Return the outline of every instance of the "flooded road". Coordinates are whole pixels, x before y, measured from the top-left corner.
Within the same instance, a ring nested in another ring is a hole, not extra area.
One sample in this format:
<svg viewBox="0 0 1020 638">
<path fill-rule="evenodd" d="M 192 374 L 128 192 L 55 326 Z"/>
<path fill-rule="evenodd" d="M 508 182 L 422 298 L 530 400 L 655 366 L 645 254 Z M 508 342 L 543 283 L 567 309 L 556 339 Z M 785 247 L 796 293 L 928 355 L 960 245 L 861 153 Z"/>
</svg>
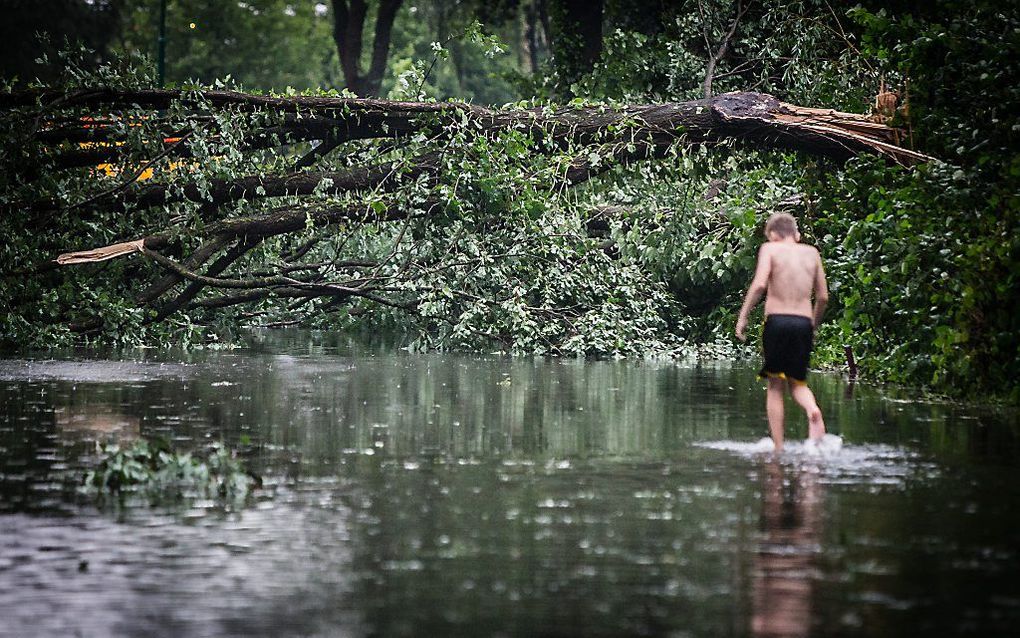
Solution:
<svg viewBox="0 0 1020 638">
<path fill-rule="evenodd" d="M 413 354 L 360 347 L 334 336 L 290 332 L 258 336 L 243 350 L 179 354 L 136 352 L 114 359 L 77 358 L 0 360 L 0 636 L 612 636 L 1005 635 L 1020 624 L 1020 424 L 1015 411 L 915 401 L 904 390 L 858 387 L 851 392 L 839 377 L 814 375 L 812 383 L 830 430 L 845 441 L 838 453 L 818 456 L 795 442 L 806 435 L 805 418 L 787 403 L 789 448 L 779 459 L 762 452 L 764 391 L 751 365 L 600 361 Z M 159 437 L 186 451 L 223 440 L 265 479 L 244 508 L 198 499 L 97 505 L 72 484 L 95 460 L 95 443 Z"/>
</svg>

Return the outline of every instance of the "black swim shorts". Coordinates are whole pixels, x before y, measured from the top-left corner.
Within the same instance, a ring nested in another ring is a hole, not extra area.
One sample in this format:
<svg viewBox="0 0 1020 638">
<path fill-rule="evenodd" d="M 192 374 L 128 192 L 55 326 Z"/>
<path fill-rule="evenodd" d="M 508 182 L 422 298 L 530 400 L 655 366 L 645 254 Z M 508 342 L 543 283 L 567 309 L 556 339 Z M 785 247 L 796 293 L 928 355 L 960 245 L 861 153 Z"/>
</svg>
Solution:
<svg viewBox="0 0 1020 638">
<path fill-rule="evenodd" d="M 808 364 L 813 342 L 813 325 L 811 319 L 802 315 L 772 314 L 766 318 L 763 335 L 764 365 L 758 376 L 785 379 L 801 384 L 806 383 Z"/>
</svg>

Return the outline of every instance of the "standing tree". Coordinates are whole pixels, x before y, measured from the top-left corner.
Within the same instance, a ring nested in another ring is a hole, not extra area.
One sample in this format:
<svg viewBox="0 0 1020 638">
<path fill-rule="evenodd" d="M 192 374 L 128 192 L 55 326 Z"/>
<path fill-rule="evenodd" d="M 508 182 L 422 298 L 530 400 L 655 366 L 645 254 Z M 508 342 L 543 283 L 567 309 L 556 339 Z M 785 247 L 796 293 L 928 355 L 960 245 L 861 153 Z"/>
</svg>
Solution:
<svg viewBox="0 0 1020 638">
<path fill-rule="evenodd" d="M 549 3 L 550 46 L 553 58 L 553 64 L 565 86 L 561 87 L 561 93 L 570 94 L 570 85 L 592 69 L 602 53 L 603 0 L 556 0 Z"/>
<path fill-rule="evenodd" d="M 364 0 L 332 0 L 334 19 L 333 37 L 337 47 L 347 88 L 362 97 L 378 96 L 388 59 L 392 29 L 396 15 L 404 0 L 380 0 L 375 22 L 374 33 L 371 50 L 371 59 L 367 73 L 361 72 L 361 61 L 363 45 L 363 33 L 368 12 L 368 3 Z"/>
</svg>

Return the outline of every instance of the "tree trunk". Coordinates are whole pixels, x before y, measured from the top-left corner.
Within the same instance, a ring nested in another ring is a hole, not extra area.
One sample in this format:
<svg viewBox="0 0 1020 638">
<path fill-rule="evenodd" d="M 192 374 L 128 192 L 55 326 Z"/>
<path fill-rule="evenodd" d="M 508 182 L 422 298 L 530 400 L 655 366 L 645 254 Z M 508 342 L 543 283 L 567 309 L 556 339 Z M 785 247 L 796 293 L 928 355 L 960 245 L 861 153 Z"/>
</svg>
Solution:
<svg viewBox="0 0 1020 638">
<path fill-rule="evenodd" d="M 120 109 L 130 109 L 136 119 L 138 107 L 159 111 L 171 107 L 191 113 L 193 129 L 178 132 L 182 143 L 200 127 L 210 126 L 210 112 L 226 107 L 232 110 L 270 110 L 282 114 L 280 121 L 252 134 L 252 140 L 273 140 L 267 130 L 285 130 L 333 142 L 385 138 L 389 148 L 398 147 L 414 133 L 431 139 L 416 155 L 405 153 L 405 158 L 331 171 L 298 170 L 280 174 L 256 174 L 204 183 L 134 183 L 136 175 L 118 186 L 71 205 L 51 201 L 19 202 L 8 206 L 7 214 L 35 211 L 37 224 L 56 213 L 85 217 L 92 211 L 128 211 L 183 201 L 199 202 L 200 230 L 176 229 L 95 250 L 60 255 L 59 264 L 94 262 L 140 251 L 167 271 L 142 294 L 143 304 L 159 304 L 157 319 L 192 304 L 207 286 L 245 291 L 202 303 L 219 307 L 261 299 L 271 295 L 304 299 L 324 295 L 336 300 L 364 299 L 401 308 L 413 308 L 415 300 L 402 297 L 386 277 L 355 273 L 324 283 L 317 271 L 299 275 L 302 264 L 281 264 L 280 275 L 242 280 L 220 277 L 233 263 L 269 237 L 321 227 L 380 223 L 442 213 L 445 203 L 433 189 L 425 202 L 401 209 L 374 196 L 372 206 L 289 203 L 270 212 L 243 218 L 222 219 L 221 208 L 236 201 L 346 194 L 378 193 L 397 189 L 412 181 L 427 188 L 442 177 L 444 138 L 455 126 L 481 137 L 493 137 L 507 131 L 517 131 L 530 154 L 576 152 L 574 161 L 549 186 L 572 186 L 583 182 L 621 164 L 663 156 L 678 146 L 718 146 L 736 143 L 762 149 L 797 150 L 842 161 L 860 154 L 878 155 L 906 165 L 931 159 L 920 153 L 897 146 L 898 130 L 862 115 L 791 105 L 765 94 L 738 91 L 692 102 L 608 107 L 602 105 L 493 109 L 459 103 L 423 103 L 365 99 L 259 96 L 227 91 L 192 92 L 100 89 L 67 93 L 36 91 L 0 94 L 0 110 L 39 105 L 34 132 L 26 130 L 24 142 L 40 150 L 68 147 L 64 140 L 81 139 L 73 130 L 73 122 L 114 146 L 118 141 L 115 125 L 98 125 Z M 182 230 L 202 244 L 179 262 L 167 256 L 183 253 Z M 170 301 L 161 301 L 185 279 L 188 283 Z M 171 148 L 167 148 L 147 162 L 159 161 Z M 82 121 L 82 112 L 96 115 Z"/>
<path fill-rule="evenodd" d="M 602 28 L 604 0 L 552 0 L 549 9 L 549 24 L 552 31 L 548 33 L 554 65 L 559 74 L 564 85 L 561 89 L 565 96 L 571 95 L 570 85 L 592 70 L 602 53 Z"/>
<path fill-rule="evenodd" d="M 190 94 L 167 90 L 144 90 L 124 91 L 101 89 L 72 92 L 28 91 L 0 94 L 0 110 L 41 104 L 43 108 L 89 108 L 138 106 L 161 111 L 176 103 L 201 109 L 227 107 L 301 114 L 284 129 L 305 132 L 306 138 L 331 134 L 339 140 L 391 138 L 414 132 L 435 133 L 466 116 L 477 122 L 480 134 L 500 129 L 519 129 L 531 134 L 584 143 L 643 141 L 665 146 L 682 141 L 691 144 L 709 144 L 733 138 L 763 148 L 795 149 L 845 160 L 861 153 L 876 153 L 907 164 L 931 159 L 924 155 L 895 145 L 900 130 L 872 120 L 871 116 L 789 104 L 763 93 L 733 92 L 689 102 L 625 106 L 613 109 L 600 105 L 555 108 L 493 109 L 462 103 L 408 102 L 372 99 L 313 97 L 272 97 L 229 91 L 202 91 L 199 102 Z M 52 129 L 45 120 L 34 135 L 48 143 Z"/>
<path fill-rule="evenodd" d="M 403 0 L 381 0 L 376 20 L 371 62 L 366 80 L 367 95 L 380 95 L 381 85 L 385 72 L 389 52 L 393 23 Z"/>
<path fill-rule="evenodd" d="M 403 0 L 381 0 L 376 18 L 370 65 L 367 73 L 362 75 L 360 61 L 363 49 L 363 34 L 368 8 L 366 0 L 332 0 L 334 19 L 333 37 L 338 50 L 341 66 L 348 89 L 360 96 L 370 97 L 379 95 L 387 63 L 393 23 Z"/>
<path fill-rule="evenodd" d="M 730 140 L 758 148 L 796 150 L 844 161 L 861 153 L 878 154 L 905 165 L 928 159 L 922 154 L 897 146 L 898 130 L 870 120 L 868 116 L 791 105 L 761 93 L 730 93 L 692 102 L 628 106 L 613 111 L 600 106 L 573 107 L 550 111 L 543 108 L 496 110 L 456 103 L 423 103 L 341 98 L 268 98 L 228 92 L 209 92 L 205 96 L 210 103 L 274 107 L 308 114 L 336 124 L 335 129 L 320 128 L 321 135 L 337 140 L 385 138 L 416 131 L 442 135 L 444 128 L 466 115 L 476 121 L 480 135 L 508 129 L 521 130 L 536 139 L 550 138 L 559 149 L 570 143 L 598 146 L 606 160 L 591 166 L 584 157 L 575 162 L 565 176 L 570 184 L 581 183 L 617 164 L 657 157 L 675 145 L 716 145 Z M 206 189 L 191 183 L 172 190 L 166 184 L 130 185 L 76 206 L 85 209 L 126 205 L 141 208 L 188 200 L 205 204 L 208 211 L 233 201 L 313 194 L 324 180 L 330 180 L 325 192 L 336 193 L 398 187 L 402 179 L 432 178 L 438 173 L 437 155 L 430 152 L 409 163 L 386 163 L 331 172 L 298 172 L 276 175 L 253 175 L 235 179 L 213 181 Z M 117 103 L 147 104 L 157 108 L 172 101 L 173 93 L 166 91 L 81 92 L 62 99 L 78 106 Z M 62 208 L 61 204 L 50 200 L 15 204 L 15 208 L 44 213 Z M 25 100 L 19 93 L 0 97 L 0 107 Z M 536 143 L 535 153 L 548 148 Z"/>
<path fill-rule="evenodd" d="M 362 34 L 366 12 L 366 7 L 363 0 L 351 0 L 349 8 L 347 0 L 332 0 L 334 19 L 333 37 L 337 47 L 341 68 L 348 88 L 357 94 L 361 95 L 359 62 L 362 48 Z"/>
<path fill-rule="evenodd" d="M 530 2 L 521 9 L 521 40 L 522 66 L 533 76 L 537 75 L 539 70 L 539 21 L 538 8 L 534 2 Z"/>
</svg>

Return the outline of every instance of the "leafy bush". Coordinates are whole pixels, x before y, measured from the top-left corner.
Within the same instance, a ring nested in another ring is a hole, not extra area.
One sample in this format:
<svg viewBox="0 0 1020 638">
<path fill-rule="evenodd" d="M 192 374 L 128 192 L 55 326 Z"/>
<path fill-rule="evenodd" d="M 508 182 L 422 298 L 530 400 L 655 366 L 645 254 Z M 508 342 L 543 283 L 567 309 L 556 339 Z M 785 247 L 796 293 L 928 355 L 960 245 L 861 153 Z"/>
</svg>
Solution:
<svg viewBox="0 0 1020 638">
<path fill-rule="evenodd" d="M 96 468 L 85 475 L 84 484 L 100 495 L 108 493 L 140 492 L 155 500 L 171 499 L 186 496 L 214 497 L 231 501 L 243 500 L 250 490 L 259 484 L 259 478 L 246 472 L 234 452 L 218 442 L 202 457 L 175 451 L 164 441 L 141 440 L 125 448 L 115 444 L 97 444 L 97 452 L 100 458 Z"/>
<path fill-rule="evenodd" d="M 812 223 L 826 254 L 835 305 L 830 313 L 839 331 L 829 336 L 854 346 L 867 373 L 906 383 L 920 383 L 953 393 L 1011 391 L 1016 387 L 1014 366 L 1020 355 L 1020 316 L 1017 305 L 1020 298 L 1020 202 L 1014 198 L 1009 206 L 999 206 L 1003 196 L 993 184 L 982 183 L 972 174 L 944 165 L 930 165 L 911 172 L 861 161 L 846 172 L 818 177 L 816 194 L 820 213 Z"/>
</svg>

